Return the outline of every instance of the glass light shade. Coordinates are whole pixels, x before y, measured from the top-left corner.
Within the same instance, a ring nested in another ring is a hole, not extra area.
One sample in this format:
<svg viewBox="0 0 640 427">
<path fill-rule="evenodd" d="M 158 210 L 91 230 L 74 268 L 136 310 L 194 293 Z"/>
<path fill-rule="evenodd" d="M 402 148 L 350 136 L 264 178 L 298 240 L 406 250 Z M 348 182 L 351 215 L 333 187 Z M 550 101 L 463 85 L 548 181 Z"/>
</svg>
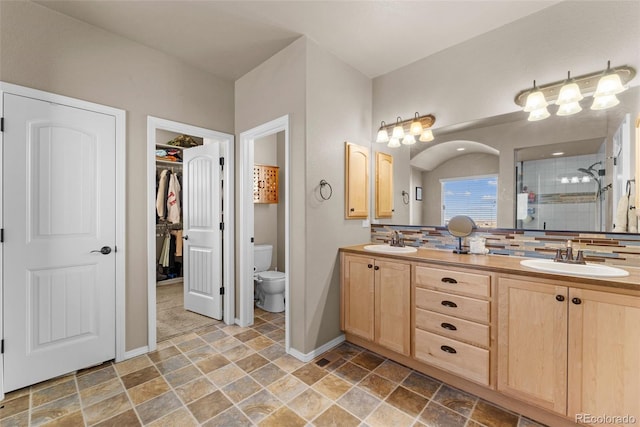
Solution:
<svg viewBox="0 0 640 427">
<path fill-rule="evenodd" d="M 584 176 L 581 178 L 581 182 L 584 183 L 588 183 L 590 182 L 590 178 L 588 176 Z"/>
<path fill-rule="evenodd" d="M 559 116 L 566 116 L 578 113 L 578 112 L 582 111 L 582 107 L 580 105 L 578 101 L 566 104 L 561 104 L 556 114 Z"/>
<path fill-rule="evenodd" d="M 571 183 L 579 183 L 580 181 L 578 177 L 576 176 L 575 176 L 571 178 Z"/>
<path fill-rule="evenodd" d="M 562 177 L 561 179 L 561 183 L 566 184 L 568 184 L 570 182 L 568 177 Z"/>
<path fill-rule="evenodd" d="M 389 137 L 388 133 L 386 129 L 380 129 L 377 134 L 376 142 L 379 143 L 389 142 Z"/>
<path fill-rule="evenodd" d="M 396 138 L 399 139 L 404 137 L 404 130 L 402 126 L 397 124 L 398 125 L 394 126 L 392 133 L 392 138 Z"/>
<path fill-rule="evenodd" d="M 392 137 L 387 145 L 388 147 L 392 148 L 396 148 L 401 146 L 400 142 L 398 138 Z"/>
<path fill-rule="evenodd" d="M 544 108 L 549 105 L 544 95 L 541 91 L 531 92 L 527 97 L 526 104 L 524 108 L 524 112 L 530 112 Z"/>
<path fill-rule="evenodd" d="M 620 102 L 616 95 L 609 95 L 603 96 L 594 97 L 593 103 L 590 108 L 592 110 L 601 110 L 605 109 L 610 108 L 619 104 Z"/>
<path fill-rule="evenodd" d="M 434 137 L 432 132 L 431 129 L 427 129 L 423 131 L 419 138 L 419 141 L 424 142 L 429 142 L 434 140 Z"/>
<path fill-rule="evenodd" d="M 528 116 L 528 121 L 536 121 L 545 119 L 549 117 L 550 115 L 546 107 L 544 107 L 531 111 L 529 117 Z"/>
<path fill-rule="evenodd" d="M 417 119 L 416 119 L 411 123 L 410 130 L 410 134 L 413 135 L 419 135 L 423 132 L 423 128 L 421 122 Z"/>
<path fill-rule="evenodd" d="M 576 103 L 584 98 L 580 90 L 579 86 L 575 83 L 568 83 L 563 86 L 560 90 L 558 98 L 554 104 L 559 105 L 571 104 Z"/>
<path fill-rule="evenodd" d="M 617 73 L 612 73 L 602 76 L 598 82 L 597 88 L 595 94 L 594 92 L 594 97 L 599 97 L 611 95 L 615 95 L 622 92 L 627 89 L 622 85 L 620 77 Z"/>
<path fill-rule="evenodd" d="M 417 143 L 414 136 L 410 134 L 406 134 L 403 139 L 401 144 L 410 145 Z"/>
</svg>

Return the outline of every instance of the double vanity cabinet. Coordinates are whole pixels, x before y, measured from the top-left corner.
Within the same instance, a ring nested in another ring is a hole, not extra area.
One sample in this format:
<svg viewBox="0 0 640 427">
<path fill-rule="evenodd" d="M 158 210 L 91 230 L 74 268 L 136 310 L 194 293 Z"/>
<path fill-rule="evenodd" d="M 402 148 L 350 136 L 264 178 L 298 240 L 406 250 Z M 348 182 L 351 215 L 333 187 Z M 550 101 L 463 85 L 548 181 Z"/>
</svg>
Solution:
<svg viewBox="0 0 640 427">
<path fill-rule="evenodd" d="M 640 269 L 630 269 L 631 275 L 624 278 L 600 280 L 544 273 L 523 268 L 516 257 L 457 255 L 443 251 L 421 250 L 414 254 L 392 255 L 365 252 L 362 245 L 341 249 L 341 325 L 347 340 L 500 405 L 552 426 L 607 421 L 607 425 L 629 425 L 630 420 L 640 424 Z"/>
</svg>

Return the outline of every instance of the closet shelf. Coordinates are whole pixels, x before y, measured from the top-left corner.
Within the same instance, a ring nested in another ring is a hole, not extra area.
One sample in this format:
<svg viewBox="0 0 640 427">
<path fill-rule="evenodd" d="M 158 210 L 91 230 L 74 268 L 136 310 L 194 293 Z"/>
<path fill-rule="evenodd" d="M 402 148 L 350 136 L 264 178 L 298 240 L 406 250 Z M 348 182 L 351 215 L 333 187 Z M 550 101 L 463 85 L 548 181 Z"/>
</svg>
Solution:
<svg viewBox="0 0 640 427">
<path fill-rule="evenodd" d="M 157 164 L 166 165 L 174 165 L 182 167 L 183 162 L 178 162 L 155 159 Z"/>
<path fill-rule="evenodd" d="M 175 149 L 183 150 L 187 147 L 177 146 L 173 145 L 156 143 L 157 144 L 155 144 L 157 148 L 166 149 L 174 148 Z"/>
</svg>

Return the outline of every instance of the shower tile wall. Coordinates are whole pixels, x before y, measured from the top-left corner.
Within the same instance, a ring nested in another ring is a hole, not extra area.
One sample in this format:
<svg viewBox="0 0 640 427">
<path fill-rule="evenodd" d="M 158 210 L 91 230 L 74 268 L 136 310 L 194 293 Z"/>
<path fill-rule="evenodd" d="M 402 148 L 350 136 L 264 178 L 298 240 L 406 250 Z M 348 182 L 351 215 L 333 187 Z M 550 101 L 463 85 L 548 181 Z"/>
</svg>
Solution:
<svg viewBox="0 0 640 427">
<path fill-rule="evenodd" d="M 577 230 L 598 230 L 600 217 L 595 200 L 597 185 L 593 180 L 587 183 L 561 183 L 561 177 L 567 177 L 570 181 L 572 177 L 582 178 L 583 173 L 578 172 L 578 168 L 586 168 L 595 163 L 599 160 L 597 155 L 586 155 L 527 161 L 523 164 L 523 184 L 528 190 L 536 194 L 536 202 L 529 206 L 535 208 L 535 212 L 531 214 L 533 220 L 522 225 L 527 229 L 554 230 L 572 229 Z M 566 194 L 568 193 L 584 193 L 586 199 L 593 194 L 593 201 L 587 201 L 580 203 L 558 203 L 542 202 L 545 197 L 554 194 Z"/>
</svg>

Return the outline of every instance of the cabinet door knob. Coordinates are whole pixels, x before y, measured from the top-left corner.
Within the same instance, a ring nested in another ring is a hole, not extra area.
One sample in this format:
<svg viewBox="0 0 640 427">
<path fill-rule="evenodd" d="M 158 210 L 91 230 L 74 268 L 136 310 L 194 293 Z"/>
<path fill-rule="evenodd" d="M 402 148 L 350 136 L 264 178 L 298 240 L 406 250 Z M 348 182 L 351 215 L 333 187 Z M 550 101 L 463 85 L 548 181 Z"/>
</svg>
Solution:
<svg viewBox="0 0 640 427">
<path fill-rule="evenodd" d="M 451 301 L 445 300 L 441 302 L 441 305 L 448 307 L 455 308 L 457 307 L 457 304 Z"/>
<path fill-rule="evenodd" d="M 573 298 L 572 299 L 572 303 L 576 304 L 577 305 L 581 304 L 582 302 L 580 298 L 575 297 Z"/>
<path fill-rule="evenodd" d="M 374 269 L 374 270 L 378 270 L 381 268 L 379 266 L 375 266 Z"/>
<path fill-rule="evenodd" d="M 371 264 L 366 265 L 369 267 L 367 268 L 371 268 L 374 266 Z"/>
<path fill-rule="evenodd" d="M 440 280 L 445 283 L 450 283 L 454 284 L 458 283 L 456 279 L 448 277 L 445 277 Z"/>
<path fill-rule="evenodd" d="M 454 348 L 446 345 L 444 345 L 440 347 L 442 351 L 452 354 L 456 354 L 457 352 Z"/>
<path fill-rule="evenodd" d="M 441 323 L 441 327 L 448 330 L 455 331 L 457 330 L 457 328 L 456 326 L 449 323 L 443 322 L 445 323 Z"/>
<path fill-rule="evenodd" d="M 356 210 L 354 208 L 350 208 L 350 211 L 353 212 Z"/>
<path fill-rule="evenodd" d="M 556 298 L 556 300 L 561 302 L 565 300 L 565 297 L 562 295 L 556 295 L 555 300 Z"/>
</svg>

